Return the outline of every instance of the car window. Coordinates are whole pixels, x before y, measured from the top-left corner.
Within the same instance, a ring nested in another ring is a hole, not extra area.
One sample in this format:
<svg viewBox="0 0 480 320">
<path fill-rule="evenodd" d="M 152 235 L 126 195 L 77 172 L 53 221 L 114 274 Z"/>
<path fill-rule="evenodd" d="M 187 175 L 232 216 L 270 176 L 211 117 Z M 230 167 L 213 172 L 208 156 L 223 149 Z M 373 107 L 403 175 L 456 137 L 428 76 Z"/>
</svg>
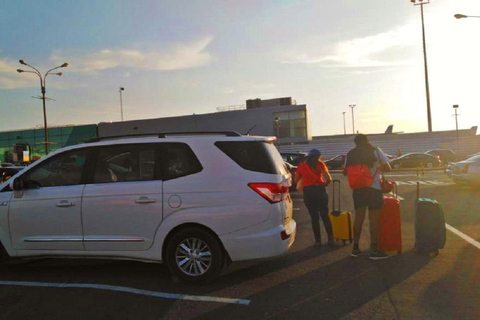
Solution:
<svg viewBox="0 0 480 320">
<path fill-rule="evenodd" d="M 202 166 L 195 154 L 187 144 L 181 143 L 162 143 L 162 157 L 164 160 L 164 176 L 163 174 L 164 180 L 168 180 L 186 176 L 197 173 L 203 170 Z"/>
<path fill-rule="evenodd" d="M 221 141 L 214 144 L 241 167 L 246 170 L 265 173 L 280 174 L 285 174 L 286 172 L 284 162 L 282 158 L 274 145 L 270 143 L 258 141 Z"/>
<path fill-rule="evenodd" d="M 99 149 L 93 176 L 93 183 L 107 183 L 118 182 L 141 181 L 154 180 L 155 174 L 155 144 L 142 144 L 138 145 L 128 144 L 122 145 L 106 146 Z"/>
<path fill-rule="evenodd" d="M 73 185 L 80 184 L 83 170 L 89 149 L 80 149 L 76 150 L 68 151 L 57 155 L 49 159 L 38 165 L 26 173 L 25 179 L 27 186 L 34 186 L 47 187 Z"/>
</svg>

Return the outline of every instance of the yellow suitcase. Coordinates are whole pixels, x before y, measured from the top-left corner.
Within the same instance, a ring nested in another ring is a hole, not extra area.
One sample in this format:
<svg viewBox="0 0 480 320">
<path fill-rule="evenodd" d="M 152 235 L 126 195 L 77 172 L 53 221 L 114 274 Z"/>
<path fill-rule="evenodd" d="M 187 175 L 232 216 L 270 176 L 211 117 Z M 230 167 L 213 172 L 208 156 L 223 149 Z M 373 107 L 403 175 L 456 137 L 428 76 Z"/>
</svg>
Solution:
<svg viewBox="0 0 480 320">
<path fill-rule="evenodd" d="M 352 213 L 348 211 L 341 211 L 340 206 L 340 180 L 333 180 L 332 187 L 332 209 L 329 213 L 329 217 L 332 225 L 333 232 L 333 236 L 335 240 L 342 240 L 344 244 L 348 241 L 349 243 L 353 243 L 353 224 Z M 338 190 L 338 197 L 336 194 Z M 337 196 L 338 200 L 336 201 Z"/>
</svg>

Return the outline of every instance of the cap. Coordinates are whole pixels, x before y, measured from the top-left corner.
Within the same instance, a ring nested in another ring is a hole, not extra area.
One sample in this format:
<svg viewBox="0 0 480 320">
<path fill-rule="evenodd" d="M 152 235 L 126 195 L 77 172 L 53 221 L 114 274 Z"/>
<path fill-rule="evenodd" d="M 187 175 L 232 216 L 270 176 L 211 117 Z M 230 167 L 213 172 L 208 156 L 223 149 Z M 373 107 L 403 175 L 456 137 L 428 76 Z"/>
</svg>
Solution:
<svg viewBox="0 0 480 320">
<path fill-rule="evenodd" d="M 307 157 L 316 156 L 320 156 L 321 154 L 320 150 L 316 149 L 311 149 L 307 155 Z"/>
</svg>

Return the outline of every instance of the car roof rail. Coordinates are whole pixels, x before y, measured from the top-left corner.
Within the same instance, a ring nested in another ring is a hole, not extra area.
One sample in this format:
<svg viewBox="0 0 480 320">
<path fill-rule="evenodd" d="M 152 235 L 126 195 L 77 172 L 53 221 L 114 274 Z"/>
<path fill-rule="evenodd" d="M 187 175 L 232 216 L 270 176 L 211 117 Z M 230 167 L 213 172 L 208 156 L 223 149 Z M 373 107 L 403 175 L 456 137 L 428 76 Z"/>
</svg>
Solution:
<svg viewBox="0 0 480 320">
<path fill-rule="evenodd" d="M 86 141 L 86 143 L 90 143 L 97 142 L 105 140 L 112 140 L 130 138 L 152 137 L 165 138 L 171 136 L 187 136 L 210 135 L 223 135 L 229 137 L 238 137 L 242 135 L 238 132 L 232 131 L 192 131 L 190 132 L 168 132 L 154 133 L 132 134 L 112 136 L 98 137 L 92 138 Z"/>
</svg>

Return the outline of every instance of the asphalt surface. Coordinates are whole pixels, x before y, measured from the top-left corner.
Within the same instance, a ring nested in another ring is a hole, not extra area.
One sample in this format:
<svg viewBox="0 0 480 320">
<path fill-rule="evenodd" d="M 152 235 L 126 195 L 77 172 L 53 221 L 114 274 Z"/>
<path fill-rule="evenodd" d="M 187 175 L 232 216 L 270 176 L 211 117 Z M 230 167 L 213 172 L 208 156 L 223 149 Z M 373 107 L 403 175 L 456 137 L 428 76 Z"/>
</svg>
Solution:
<svg viewBox="0 0 480 320">
<path fill-rule="evenodd" d="M 170 276 L 165 265 L 128 261 L 84 260 L 76 259 L 19 261 L 0 270 L 0 319 L 266 319 L 480 319 L 480 278 L 480 217 L 477 212 L 480 204 L 480 191 L 453 184 L 442 172 L 427 172 L 423 177 L 406 171 L 388 175 L 398 183 L 398 193 L 401 198 L 403 254 L 391 253 L 389 260 L 371 261 L 366 253 L 355 259 L 349 256 L 351 246 L 338 242 L 335 249 L 313 247 L 313 235 L 308 214 L 298 193 L 292 193 L 295 208 L 294 215 L 298 228 L 296 241 L 289 253 L 281 257 L 265 260 L 234 263 L 215 281 L 207 285 L 191 286 L 180 283 Z M 420 196 L 438 199 L 444 208 L 446 222 L 452 231 L 447 231 L 447 243 L 438 256 L 418 255 L 414 250 L 414 205 L 417 181 L 421 182 Z M 351 192 L 342 175 L 333 174 L 334 178 L 342 179 L 341 205 L 343 210 L 352 210 Z M 366 219 L 361 240 L 361 249 L 367 249 L 369 242 L 368 220 Z M 322 236 L 326 236 L 322 227 Z"/>
</svg>

